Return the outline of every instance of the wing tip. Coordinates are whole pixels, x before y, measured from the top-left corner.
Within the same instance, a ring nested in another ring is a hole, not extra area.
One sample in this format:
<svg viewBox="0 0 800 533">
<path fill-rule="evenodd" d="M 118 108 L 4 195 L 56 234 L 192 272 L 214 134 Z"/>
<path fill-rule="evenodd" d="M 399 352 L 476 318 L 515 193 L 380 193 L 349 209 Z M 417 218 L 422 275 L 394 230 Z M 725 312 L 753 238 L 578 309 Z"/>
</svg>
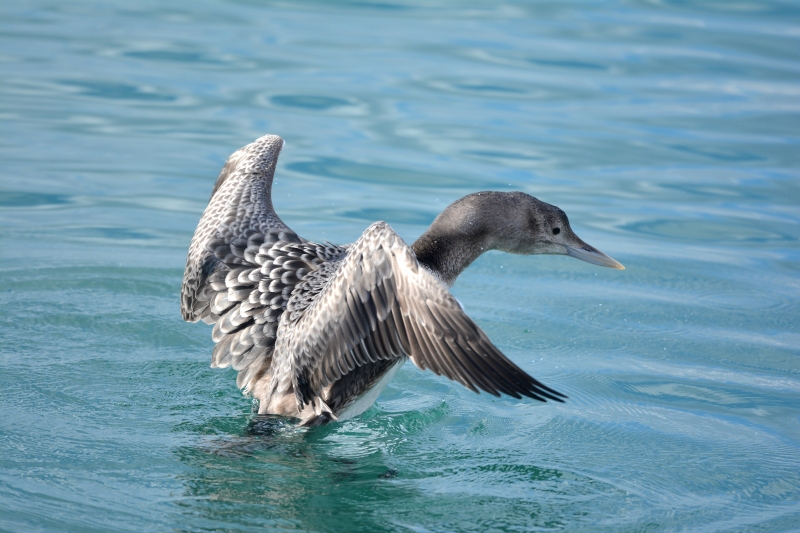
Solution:
<svg viewBox="0 0 800 533">
<path fill-rule="evenodd" d="M 549 400 L 561 403 L 564 403 L 568 396 L 540 383 L 536 379 L 531 378 L 532 381 L 530 389 L 526 390 L 526 392 L 531 394 L 530 397 L 545 403 Z"/>
</svg>

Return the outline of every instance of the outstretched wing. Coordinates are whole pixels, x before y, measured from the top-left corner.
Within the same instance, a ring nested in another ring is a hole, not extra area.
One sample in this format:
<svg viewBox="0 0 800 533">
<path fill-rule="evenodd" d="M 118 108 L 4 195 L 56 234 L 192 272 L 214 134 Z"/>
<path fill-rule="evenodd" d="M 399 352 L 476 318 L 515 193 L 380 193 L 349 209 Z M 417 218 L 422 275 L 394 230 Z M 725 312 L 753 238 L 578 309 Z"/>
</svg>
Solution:
<svg viewBox="0 0 800 533">
<path fill-rule="evenodd" d="M 230 268 L 249 265 L 244 252 L 249 248 L 256 253 L 261 246 L 279 241 L 290 242 L 303 242 L 300 238 L 282 222 L 273 209 L 271 198 L 271 188 L 276 164 L 284 142 L 278 135 L 267 135 L 238 150 L 229 157 L 217 180 L 210 201 L 201 218 L 191 242 L 186 264 L 181 293 L 181 309 L 183 317 L 186 321 L 194 322 L 201 319 L 210 323 L 218 321 L 220 315 L 211 309 L 210 302 L 221 287 L 213 288 L 209 278 L 216 272 L 224 277 Z"/>
<path fill-rule="evenodd" d="M 196 229 L 188 254 L 181 295 L 181 309 L 184 319 L 193 322 L 199 320 L 215 324 L 211 337 L 216 344 L 212 357 L 212 367 L 232 367 L 238 371 L 237 384 L 247 392 L 252 392 L 254 384 L 269 371 L 279 322 L 294 287 L 309 272 L 314 270 L 330 256 L 337 256 L 343 253 L 339 248 L 310 243 L 300 238 L 283 223 L 274 211 L 271 200 L 271 187 L 277 160 L 284 143 L 279 136 L 267 135 L 240 149 L 230 156 L 217 180 L 209 203 Z"/>
<path fill-rule="evenodd" d="M 416 365 L 457 381 L 475 392 L 482 390 L 499 397 L 501 392 L 517 398 L 525 396 L 542 401 L 546 398 L 559 401 L 565 396 L 541 384 L 504 356 L 491 342 L 485 334 L 464 312 L 453 296 L 418 263 L 414 253 L 385 222 L 374 223 L 352 246 L 322 292 L 301 316 L 287 315 L 295 323 L 294 335 L 289 347 L 292 358 L 294 388 L 300 409 L 309 403 L 315 405 L 322 389 L 362 365 L 409 356 Z M 290 298 L 287 311 L 292 312 L 293 302 Z"/>
</svg>

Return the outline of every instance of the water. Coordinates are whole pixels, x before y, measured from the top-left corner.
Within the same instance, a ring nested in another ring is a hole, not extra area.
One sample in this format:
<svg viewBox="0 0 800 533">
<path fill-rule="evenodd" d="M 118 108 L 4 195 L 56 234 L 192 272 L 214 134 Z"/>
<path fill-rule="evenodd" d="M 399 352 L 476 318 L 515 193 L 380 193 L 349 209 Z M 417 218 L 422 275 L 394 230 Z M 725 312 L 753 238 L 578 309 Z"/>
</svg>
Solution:
<svg viewBox="0 0 800 533">
<path fill-rule="evenodd" d="M 800 22 L 797 2 L 742 1 L 684 2 L 374 3 L 196 2 L 180 6 L 160 3 L 4 2 L 0 8 L 0 306 L 0 529 L 11 531 L 631 531 L 783 531 L 800 529 Z M 460 279 L 453 291 L 501 349 L 530 373 L 571 397 L 566 405 L 553 405 L 480 395 L 406 364 L 365 416 L 311 432 L 252 415 L 252 405 L 235 388 L 233 371 L 210 369 L 210 327 L 180 321 L 178 294 L 188 242 L 222 163 L 233 150 L 268 132 L 288 140 L 278 170 L 274 204 L 293 229 L 312 240 L 353 241 L 373 220 L 384 219 L 411 242 L 451 200 L 480 189 L 522 190 L 564 208 L 579 236 L 628 266 L 621 273 L 562 257 L 482 256 Z"/>
</svg>

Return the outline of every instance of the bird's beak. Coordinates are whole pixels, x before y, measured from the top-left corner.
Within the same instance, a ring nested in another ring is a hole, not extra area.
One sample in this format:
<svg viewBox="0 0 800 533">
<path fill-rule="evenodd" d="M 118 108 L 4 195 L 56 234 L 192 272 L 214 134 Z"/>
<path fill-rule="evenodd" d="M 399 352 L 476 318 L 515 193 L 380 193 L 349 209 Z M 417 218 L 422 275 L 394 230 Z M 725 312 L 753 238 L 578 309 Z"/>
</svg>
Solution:
<svg viewBox="0 0 800 533">
<path fill-rule="evenodd" d="M 581 241 L 581 245 L 564 245 L 567 251 L 567 255 L 586 262 L 600 266 L 623 270 L 626 268 L 623 265 L 595 248 Z"/>
</svg>

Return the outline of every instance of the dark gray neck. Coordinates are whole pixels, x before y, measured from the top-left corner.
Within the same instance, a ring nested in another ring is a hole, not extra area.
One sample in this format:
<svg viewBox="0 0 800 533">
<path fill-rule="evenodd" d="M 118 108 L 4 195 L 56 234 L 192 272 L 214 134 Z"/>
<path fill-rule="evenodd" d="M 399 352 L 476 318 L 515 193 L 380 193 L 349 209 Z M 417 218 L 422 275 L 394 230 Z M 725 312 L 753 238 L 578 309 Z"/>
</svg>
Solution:
<svg viewBox="0 0 800 533">
<path fill-rule="evenodd" d="M 420 264 L 431 272 L 442 282 L 449 287 L 453 285 L 460 274 L 479 256 L 490 249 L 488 236 L 484 234 L 479 230 L 474 232 L 465 231 L 464 227 L 454 228 L 437 218 L 433 225 L 412 245 L 414 251 Z"/>
<path fill-rule="evenodd" d="M 511 253 L 533 253 L 531 226 L 538 204 L 547 205 L 522 192 L 505 192 L 483 191 L 468 195 L 452 203 L 436 218 L 428 229 L 412 246 L 420 263 L 449 287 L 465 269 L 484 252 L 495 249 Z"/>
</svg>

